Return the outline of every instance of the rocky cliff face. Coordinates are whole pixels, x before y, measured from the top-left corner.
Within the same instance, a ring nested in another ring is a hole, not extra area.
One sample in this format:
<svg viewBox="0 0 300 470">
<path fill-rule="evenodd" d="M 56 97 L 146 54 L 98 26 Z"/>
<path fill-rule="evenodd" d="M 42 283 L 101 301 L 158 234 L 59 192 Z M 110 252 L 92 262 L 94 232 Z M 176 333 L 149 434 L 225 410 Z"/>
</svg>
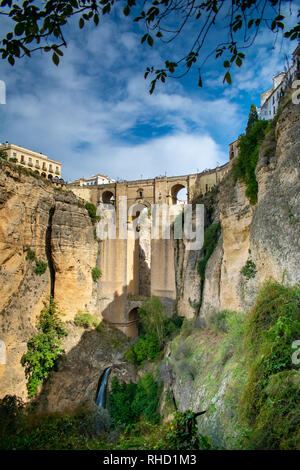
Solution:
<svg viewBox="0 0 300 470">
<path fill-rule="evenodd" d="M 300 146 L 299 137 L 300 129 L 299 108 L 290 102 L 285 107 L 280 115 L 274 131 L 269 134 L 260 149 L 256 174 L 259 186 L 258 201 L 255 206 L 251 206 L 245 194 L 245 187 L 243 183 L 233 184 L 232 169 L 219 185 L 217 215 L 222 225 L 222 233 L 214 252 L 207 263 L 202 298 L 199 293 L 199 277 L 197 277 L 197 260 L 201 258 L 201 252 L 186 252 L 182 246 L 179 252 L 177 267 L 177 279 L 180 274 L 183 280 L 179 282 L 178 301 L 179 314 L 190 318 L 193 314 L 187 300 L 197 297 L 194 293 L 198 293 L 198 301 L 201 305 L 201 317 L 223 309 L 242 311 L 251 307 L 260 286 L 266 279 L 272 278 L 279 281 L 284 279 L 294 283 L 300 281 L 300 251 L 299 247 L 300 233 Z M 254 263 L 257 271 L 255 277 L 248 279 L 240 273 L 248 260 Z"/>
<path fill-rule="evenodd" d="M 20 363 L 21 356 L 26 350 L 26 343 L 36 330 L 36 318 L 43 305 L 43 301 L 47 299 L 53 289 L 61 311 L 65 314 L 64 320 L 72 319 L 79 309 L 97 312 L 97 307 L 92 295 L 94 287 L 91 275 L 91 269 L 96 264 L 97 244 L 94 240 L 93 227 L 87 212 L 76 197 L 70 192 L 57 190 L 50 184 L 19 171 L 13 165 L 2 163 L 0 177 L 0 339 L 6 344 L 6 365 L 0 365 L 0 395 L 13 394 L 26 398 L 26 385 L 24 371 Z M 36 260 L 28 260 L 28 250 L 34 251 L 36 259 L 48 264 L 47 270 L 41 275 L 35 274 Z"/>
<path fill-rule="evenodd" d="M 242 183 L 233 184 L 232 170 L 220 184 L 218 195 L 219 218 L 222 226 L 222 232 L 216 247 L 206 266 L 205 279 L 201 301 L 200 317 L 202 321 L 197 323 L 203 326 L 208 318 L 218 311 L 227 309 L 244 312 L 252 306 L 260 286 L 266 280 L 271 278 L 279 282 L 284 281 L 293 284 L 300 282 L 300 154 L 300 122 L 299 107 L 290 102 L 284 108 L 273 131 L 267 136 L 260 149 L 256 174 L 259 186 L 258 203 L 252 207 L 245 195 L 245 187 Z M 228 448 L 236 448 L 235 438 L 245 431 L 238 427 L 235 408 L 241 388 L 245 380 L 245 369 L 238 354 L 228 359 L 220 359 L 220 336 L 209 329 L 198 329 L 194 327 L 188 332 L 184 332 L 173 341 L 167 355 L 173 372 L 172 390 L 180 410 L 191 409 L 195 411 L 207 410 L 206 414 L 199 420 L 199 428 L 201 432 L 212 437 L 215 445 Z M 187 267 L 183 272 L 184 281 L 180 283 L 178 306 L 179 314 L 191 318 L 191 311 L 184 302 L 188 292 L 199 291 L 199 280 L 196 276 L 196 264 L 192 260 L 201 258 L 202 253 L 188 253 L 181 248 L 178 259 L 177 274 L 183 266 L 182 259 Z M 256 273 L 253 278 L 248 279 L 240 273 L 248 259 L 255 263 Z"/>
</svg>

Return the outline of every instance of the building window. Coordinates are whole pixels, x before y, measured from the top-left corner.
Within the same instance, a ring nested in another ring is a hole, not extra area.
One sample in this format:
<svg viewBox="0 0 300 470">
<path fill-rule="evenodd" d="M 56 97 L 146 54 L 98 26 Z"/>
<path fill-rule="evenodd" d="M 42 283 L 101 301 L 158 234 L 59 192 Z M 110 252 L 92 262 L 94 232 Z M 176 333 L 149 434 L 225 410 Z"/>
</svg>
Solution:
<svg viewBox="0 0 300 470">
<path fill-rule="evenodd" d="M 25 163 L 25 160 L 24 155 L 21 155 L 21 163 Z"/>
</svg>

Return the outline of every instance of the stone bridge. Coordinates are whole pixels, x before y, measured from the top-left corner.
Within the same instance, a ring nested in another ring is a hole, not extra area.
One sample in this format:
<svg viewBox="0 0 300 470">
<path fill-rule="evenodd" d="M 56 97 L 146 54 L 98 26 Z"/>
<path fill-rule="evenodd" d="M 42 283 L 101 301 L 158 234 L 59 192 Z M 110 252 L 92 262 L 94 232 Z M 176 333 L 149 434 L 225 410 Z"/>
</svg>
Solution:
<svg viewBox="0 0 300 470">
<path fill-rule="evenodd" d="M 119 239 L 117 226 L 117 239 L 105 239 L 99 243 L 99 252 L 97 264 L 101 270 L 102 274 L 97 290 L 99 313 L 105 319 L 131 337 L 137 337 L 138 310 L 141 300 L 154 295 L 160 298 L 170 315 L 174 309 L 176 298 L 174 252 L 173 239 L 151 239 L 151 220 L 138 238 L 129 235 L 126 239 Z M 110 204 L 115 207 L 117 222 L 119 207 L 118 201 L 120 196 L 126 196 L 128 208 L 136 206 L 150 208 L 151 204 L 163 204 L 172 205 L 177 203 L 177 194 L 181 189 L 186 188 L 187 194 L 187 202 L 192 201 L 195 196 L 206 193 L 216 185 L 229 170 L 230 163 L 221 167 L 201 173 L 181 176 L 155 178 L 142 180 L 118 182 L 108 184 L 91 186 L 80 186 L 72 185 L 68 186 L 76 195 L 100 207 L 104 204 Z"/>
</svg>

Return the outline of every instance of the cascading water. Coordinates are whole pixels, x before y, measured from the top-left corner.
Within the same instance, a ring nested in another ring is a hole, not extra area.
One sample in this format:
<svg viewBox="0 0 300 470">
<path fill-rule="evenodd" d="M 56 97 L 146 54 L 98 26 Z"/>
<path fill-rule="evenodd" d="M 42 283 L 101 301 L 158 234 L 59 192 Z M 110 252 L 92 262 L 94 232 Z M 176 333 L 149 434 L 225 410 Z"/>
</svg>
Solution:
<svg viewBox="0 0 300 470">
<path fill-rule="evenodd" d="M 101 408 L 105 408 L 106 402 L 106 388 L 108 379 L 111 369 L 112 368 L 107 368 L 103 373 L 99 381 L 96 399 L 96 405 Z"/>
</svg>

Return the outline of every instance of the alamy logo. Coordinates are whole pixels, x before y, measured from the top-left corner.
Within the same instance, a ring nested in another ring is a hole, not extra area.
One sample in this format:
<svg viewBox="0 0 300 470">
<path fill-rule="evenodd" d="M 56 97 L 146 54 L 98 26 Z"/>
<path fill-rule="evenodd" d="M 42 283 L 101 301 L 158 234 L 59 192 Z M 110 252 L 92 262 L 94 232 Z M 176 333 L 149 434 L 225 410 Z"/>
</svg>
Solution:
<svg viewBox="0 0 300 470">
<path fill-rule="evenodd" d="M 0 340 L 0 365 L 5 365 L 6 363 L 6 346 L 3 340 Z"/>
<path fill-rule="evenodd" d="M 204 239 L 204 204 L 196 204 L 194 211 L 191 204 L 180 205 L 154 204 L 146 206 L 142 203 L 134 204 L 128 208 L 126 195 L 119 198 L 118 211 L 112 204 L 101 204 L 98 206 L 97 213 L 100 217 L 96 230 L 97 236 L 100 240 L 111 239 L 144 238 L 149 236 L 154 240 L 162 239 L 167 240 L 172 238 L 177 239 L 186 239 L 186 250 L 199 250 L 202 248 Z"/>
<path fill-rule="evenodd" d="M 6 86 L 4 81 L 2 80 L 0 80 L 0 104 L 6 104 Z"/>
<path fill-rule="evenodd" d="M 296 88 L 296 92 L 295 90 L 292 94 L 292 103 L 298 105 L 296 104 L 300 104 L 300 80 L 296 80 L 292 83 L 292 87 L 293 89 Z"/>
</svg>

